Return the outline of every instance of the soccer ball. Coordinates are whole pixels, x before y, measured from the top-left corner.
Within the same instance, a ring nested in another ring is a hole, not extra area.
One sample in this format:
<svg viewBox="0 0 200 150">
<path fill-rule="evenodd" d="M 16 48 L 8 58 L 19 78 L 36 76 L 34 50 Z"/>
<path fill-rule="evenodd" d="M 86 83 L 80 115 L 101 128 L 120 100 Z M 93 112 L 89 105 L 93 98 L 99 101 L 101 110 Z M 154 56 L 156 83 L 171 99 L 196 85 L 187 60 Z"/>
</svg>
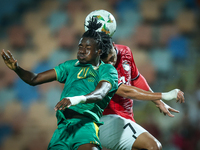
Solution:
<svg viewBox="0 0 200 150">
<path fill-rule="evenodd" d="M 86 26 L 88 25 L 88 21 L 92 19 L 92 17 L 96 17 L 98 20 L 98 22 L 102 23 L 102 26 L 98 29 L 96 30 L 100 32 L 102 31 L 111 36 L 113 35 L 116 30 L 116 21 L 113 15 L 109 12 L 105 10 L 94 10 L 96 11 L 92 11 L 90 14 L 89 13 L 85 19 L 85 25 L 84 23 L 85 29 L 86 32 L 88 29 Z"/>
</svg>

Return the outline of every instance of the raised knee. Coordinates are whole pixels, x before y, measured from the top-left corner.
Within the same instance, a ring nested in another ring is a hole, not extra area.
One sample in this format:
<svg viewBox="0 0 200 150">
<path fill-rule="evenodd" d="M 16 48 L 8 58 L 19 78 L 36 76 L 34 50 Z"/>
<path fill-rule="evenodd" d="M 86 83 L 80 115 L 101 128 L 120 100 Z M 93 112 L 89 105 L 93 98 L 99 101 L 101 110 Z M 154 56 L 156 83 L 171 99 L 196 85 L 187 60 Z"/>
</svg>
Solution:
<svg viewBox="0 0 200 150">
<path fill-rule="evenodd" d="M 137 138 L 132 147 L 132 150 L 139 150 L 137 149 L 146 150 L 162 150 L 162 146 L 160 142 L 155 138 L 147 132 L 142 133 L 138 138 Z"/>
</svg>

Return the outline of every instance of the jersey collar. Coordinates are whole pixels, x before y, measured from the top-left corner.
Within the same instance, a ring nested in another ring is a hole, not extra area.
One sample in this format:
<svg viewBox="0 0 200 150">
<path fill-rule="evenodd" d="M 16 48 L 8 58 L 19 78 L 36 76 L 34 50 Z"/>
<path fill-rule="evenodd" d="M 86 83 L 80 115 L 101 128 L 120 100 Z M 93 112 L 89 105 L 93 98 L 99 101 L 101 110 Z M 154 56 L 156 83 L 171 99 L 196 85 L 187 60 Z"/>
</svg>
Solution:
<svg viewBox="0 0 200 150">
<path fill-rule="evenodd" d="M 93 64 L 81 64 L 77 59 L 77 63 L 76 61 L 75 66 L 86 67 L 92 66 L 94 70 L 96 70 L 103 64 L 105 63 L 101 60 L 100 61 L 99 67 L 98 65 L 97 67 L 92 65 Z"/>
</svg>

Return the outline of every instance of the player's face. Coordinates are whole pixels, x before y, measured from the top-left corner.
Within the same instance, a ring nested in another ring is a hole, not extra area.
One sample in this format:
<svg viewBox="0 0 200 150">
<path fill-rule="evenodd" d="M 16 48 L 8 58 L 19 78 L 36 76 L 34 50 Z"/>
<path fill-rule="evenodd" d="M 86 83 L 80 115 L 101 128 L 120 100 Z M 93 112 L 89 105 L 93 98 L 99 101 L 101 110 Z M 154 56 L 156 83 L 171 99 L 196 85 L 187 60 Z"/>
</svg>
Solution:
<svg viewBox="0 0 200 150">
<path fill-rule="evenodd" d="M 97 49 L 97 45 L 95 40 L 92 38 L 84 37 L 79 41 L 77 57 L 80 63 L 87 64 L 91 64 L 95 66 L 99 63 L 101 50 Z"/>
<path fill-rule="evenodd" d="M 115 66 L 117 59 L 117 54 L 114 48 L 114 46 L 112 46 L 112 48 L 109 54 L 108 53 L 108 57 L 104 59 L 101 60 L 105 63 L 106 63 L 110 64 L 114 66 Z"/>
</svg>

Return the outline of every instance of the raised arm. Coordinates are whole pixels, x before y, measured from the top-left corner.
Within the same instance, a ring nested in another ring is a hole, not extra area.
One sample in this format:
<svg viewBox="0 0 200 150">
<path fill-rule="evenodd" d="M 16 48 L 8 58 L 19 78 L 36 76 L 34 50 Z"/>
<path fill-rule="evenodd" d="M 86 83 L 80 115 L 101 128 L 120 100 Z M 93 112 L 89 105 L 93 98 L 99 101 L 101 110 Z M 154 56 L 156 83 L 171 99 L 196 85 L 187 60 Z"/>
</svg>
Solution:
<svg viewBox="0 0 200 150">
<path fill-rule="evenodd" d="M 171 91 L 163 93 L 154 93 L 143 90 L 138 88 L 134 86 L 130 86 L 123 84 L 121 84 L 116 93 L 116 94 L 125 98 L 141 100 L 149 100 L 153 101 L 162 99 L 163 100 L 173 100 L 175 99 L 181 103 L 185 102 L 184 101 L 184 99 L 183 92 L 177 89 L 175 89 Z"/>
<path fill-rule="evenodd" d="M 56 80 L 56 73 L 54 69 L 49 70 L 38 74 L 33 73 L 29 71 L 25 70 L 19 66 L 17 60 L 15 60 L 15 59 L 10 51 L 5 52 L 3 49 L 1 53 L 3 59 L 5 63 L 11 70 L 15 71 L 18 76 L 25 82 L 28 84 L 33 86 L 44 83 Z"/>
<path fill-rule="evenodd" d="M 67 107 L 70 107 L 71 105 L 75 105 L 79 103 L 92 103 L 97 102 L 103 100 L 103 99 L 108 93 L 111 89 L 111 84 L 107 81 L 100 81 L 96 87 L 94 91 L 86 95 L 70 97 L 63 98 L 60 102 L 58 102 L 54 109 L 56 110 L 54 111 L 60 110 L 64 110 L 66 106 Z"/>
</svg>

